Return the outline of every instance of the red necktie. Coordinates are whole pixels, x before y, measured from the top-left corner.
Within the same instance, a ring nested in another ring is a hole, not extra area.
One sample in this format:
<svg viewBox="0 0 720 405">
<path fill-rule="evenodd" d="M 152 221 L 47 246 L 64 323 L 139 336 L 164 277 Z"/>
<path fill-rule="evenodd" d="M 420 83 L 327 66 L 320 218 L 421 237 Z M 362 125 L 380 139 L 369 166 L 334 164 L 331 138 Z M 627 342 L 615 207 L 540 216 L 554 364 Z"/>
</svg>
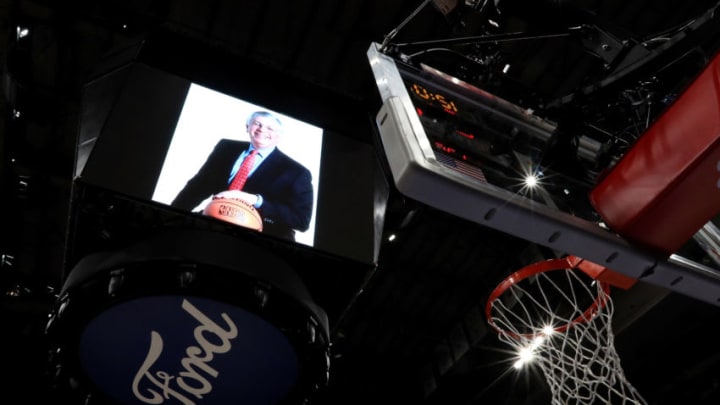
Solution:
<svg viewBox="0 0 720 405">
<path fill-rule="evenodd" d="M 233 179 L 229 187 L 229 190 L 241 190 L 243 187 L 247 179 L 254 162 L 256 155 L 258 151 L 254 149 L 250 151 L 249 155 L 245 157 L 237 173 Z"/>
</svg>

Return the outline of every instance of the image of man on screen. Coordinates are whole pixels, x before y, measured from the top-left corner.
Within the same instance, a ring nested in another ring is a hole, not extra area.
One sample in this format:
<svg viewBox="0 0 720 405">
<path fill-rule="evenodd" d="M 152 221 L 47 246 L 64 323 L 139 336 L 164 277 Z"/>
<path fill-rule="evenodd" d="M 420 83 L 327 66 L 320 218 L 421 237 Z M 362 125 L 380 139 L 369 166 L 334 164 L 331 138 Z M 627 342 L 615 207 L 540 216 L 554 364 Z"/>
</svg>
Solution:
<svg viewBox="0 0 720 405">
<path fill-rule="evenodd" d="M 218 142 L 200 169 L 186 184 L 171 203 L 173 207 L 194 212 L 203 212 L 204 207 L 214 199 L 219 198 L 239 199 L 255 207 L 262 217 L 263 225 L 263 233 L 282 238 L 295 240 L 295 231 L 304 232 L 309 228 L 313 210 L 313 201 L 314 193 L 311 173 L 306 167 L 283 152 L 276 146 L 284 134 L 281 120 L 269 111 L 254 111 L 246 121 L 246 128 L 251 142 L 227 139 L 223 139 Z M 242 168 L 245 158 L 252 154 L 252 162 L 247 172 Z M 242 177 L 244 171 L 247 177 L 238 188 L 238 177 Z"/>
</svg>

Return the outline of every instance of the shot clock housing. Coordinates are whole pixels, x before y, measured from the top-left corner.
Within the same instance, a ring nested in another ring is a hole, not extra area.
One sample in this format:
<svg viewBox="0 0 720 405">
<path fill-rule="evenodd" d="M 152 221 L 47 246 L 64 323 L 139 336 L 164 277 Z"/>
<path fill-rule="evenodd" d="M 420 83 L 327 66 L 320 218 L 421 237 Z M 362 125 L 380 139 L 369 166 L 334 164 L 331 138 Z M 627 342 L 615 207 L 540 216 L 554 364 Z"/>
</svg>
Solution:
<svg viewBox="0 0 720 405">
<path fill-rule="evenodd" d="M 720 282 L 713 269 L 675 255 L 664 257 L 629 242 L 601 225 L 601 219 L 589 202 L 589 193 L 596 183 L 584 176 L 588 171 L 563 169 L 546 164 L 545 156 L 558 150 L 557 144 L 565 134 L 554 121 L 444 72 L 422 64 L 410 64 L 400 56 L 384 53 L 378 44 L 372 44 L 367 53 L 382 102 L 376 121 L 383 149 L 395 184 L 401 193 L 420 202 L 470 221 L 502 231 L 548 248 L 560 255 L 571 254 L 609 268 L 626 276 L 663 286 L 716 305 Z M 564 160 L 573 162 L 597 160 L 603 152 L 601 143 L 580 134 L 572 152 Z M 530 187 L 523 180 L 533 175 L 539 187 Z M 553 160 L 563 162 L 562 155 Z"/>
<path fill-rule="evenodd" d="M 421 70 L 415 70 L 410 67 L 403 69 L 403 79 L 422 122 L 435 153 L 443 158 L 450 158 L 484 168 L 485 176 L 491 183 L 506 187 L 512 187 L 516 179 L 514 162 L 506 156 L 507 151 L 526 156 L 542 154 L 554 137 L 558 127 L 555 124 L 501 98 L 429 66 L 421 64 Z"/>
</svg>

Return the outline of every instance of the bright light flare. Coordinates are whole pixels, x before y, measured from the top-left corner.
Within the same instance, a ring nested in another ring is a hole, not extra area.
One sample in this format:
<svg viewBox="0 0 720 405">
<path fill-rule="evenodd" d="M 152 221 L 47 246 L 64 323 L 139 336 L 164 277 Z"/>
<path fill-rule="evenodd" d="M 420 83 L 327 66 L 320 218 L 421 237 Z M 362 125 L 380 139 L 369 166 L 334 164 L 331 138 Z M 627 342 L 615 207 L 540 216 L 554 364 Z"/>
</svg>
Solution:
<svg viewBox="0 0 720 405">
<path fill-rule="evenodd" d="M 30 31 L 29 29 L 25 27 L 17 26 L 16 29 L 16 37 L 19 41 L 19 39 L 27 37 L 29 35 Z"/>
<path fill-rule="evenodd" d="M 534 359 L 535 355 L 534 353 L 535 349 L 531 347 L 527 347 L 520 350 L 518 354 L 518 358 L 513 365 L 514 369 L 519 369 L 523 367 L 524 364 L 528 363 Z"/>
<path fill-rule="evenodd" d="M 526 186 L 530 188 L 534 188 L 539 183 L 539 179 L 536 175 L 532 174 L 528 175 L 524 178 L 524 182 Z"/>
<path fill-rule="evenodd" d="M 517 184 L 519 188 L 519 193 L 523 195 L 527 195 L 544 194 L 543 186 L 546 179 L 542 169 L 528 162 L 527 164 L 522 164 L 518 174 Z"/>
<path fill-rule="evenodd" d="M 535 358 L 537 350 L 541 347 L 549 336 L 555 333 L 555 329 L 550 325 L 546 325 L 542 330 L 542 334 L 535 337 L 532 342 L 525 347 L 520 349 L 517 354 L 518 358 L 513 365 L 514 368 L 519 370 L 526 364 L 532 362 Z"/>
</svg>

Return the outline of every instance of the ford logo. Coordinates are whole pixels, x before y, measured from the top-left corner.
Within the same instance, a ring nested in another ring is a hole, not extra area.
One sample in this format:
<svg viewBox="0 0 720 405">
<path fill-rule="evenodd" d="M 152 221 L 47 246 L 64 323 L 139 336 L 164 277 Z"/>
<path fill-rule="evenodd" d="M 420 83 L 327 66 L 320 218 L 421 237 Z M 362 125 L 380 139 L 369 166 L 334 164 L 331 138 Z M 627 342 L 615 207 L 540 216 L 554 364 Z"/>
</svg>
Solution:
<svg viewBox="0 0 720 405">
<path fill-rule="evenodd" d="M 279 402 L 295 382 L 298 372 L 298 362 L 295 352 L 286 337 L 272 325 L 257 315 L 227 304 L 200 297 L 160 296 L 135 299 L 115 306 L 95 317 L 83 331 L 80 343 L 80 357 L 82 365 L 92 381 L 109 396 L 123 404 L 273 404 Z"/>
</svg>

